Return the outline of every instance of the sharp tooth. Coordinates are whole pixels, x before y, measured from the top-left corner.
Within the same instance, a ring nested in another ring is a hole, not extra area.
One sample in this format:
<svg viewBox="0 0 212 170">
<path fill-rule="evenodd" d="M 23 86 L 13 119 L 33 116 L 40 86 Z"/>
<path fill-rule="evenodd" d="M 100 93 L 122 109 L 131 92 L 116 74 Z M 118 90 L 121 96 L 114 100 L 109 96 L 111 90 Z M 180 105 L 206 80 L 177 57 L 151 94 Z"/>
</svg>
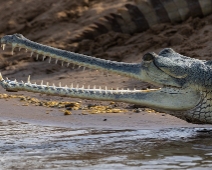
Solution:
<svg viewBox="0 0 212 170">
<path fill-rule="evenodd" d="M 85 71 L 86 67 L 83 67 L 83 71 Z"/>
<path fill-rule="evenodd" d="M 39 54 L 36 55 L 36 60 L 38 60 L 39 56 Z"/>
<path fill-rule="evenodd" d="M 21 83 L 24 84 L 25 84 L 24 81 L 21 80 Z"/>
<path fill-rule="evenodd" d="M 49 64 L 51 61 L 51 57 L 49 57 Z"/>
<path fill-rule="evenodd" d="M 32 57 L 33 53 L 32 51 L 30 54 L 30 57 Z"/>
<path fill-rule="evenodd" d="M 64 63 L 62 60 L 61 66 L 63 67 Z"/>
<path fill-rule="evenodd" d="M 45 61 L 43 60 L 47 57 L 45 56 L 43 56 L 42 61 Z"/>
<path fill-rule="evenodd" d="M 70 87 L 72 90 L 73 86 L 73 82 Z"/>
<path fill-rule="evenodd" d="M 49 82 L 48 83 L 47 81 L 46 86 L 49 87 Z"/>
<path fill-rule="evenodd" d="M 19 47 L 19 52 L 21 49 L 21 47 Z"/>
<path fill-rule="evenodd" d="M 134 91 L 136 91 L 136 88 L 134 88 Z"/>
<path fill-rule="evenodd" d="M 57 58 L 55 61 L 55 64 L 57 64 L 58 60 Z"/>
<path fill-rule="evenodd" d="M 6 80 L 9 81 L 8 77 L 6 77 Z"/>
<path fill-rule="evenodd" d="M 107 95 L 108 91 L 107 86 L 105 86 L 105 92 Z"/>
<path fill-rule="evenodd" d="M 93 89 L 96 89 L 96 86 L 94 84 Z"/>
<path fill-rule="evenodd" d="M 61 87 L 61 82 L 59 82 L 59 87 Z"/>
<path fill-rule="evenodd" d="M 66 86 L 65 84 L 65 88 L 68 88 L 67 84 Z"/>
<path fill-rule="evenodd" d="M 55 87 L 55 86 L 54 82 L 52 86 Z"/>
<path fill-rule="evenodd" d="M 29 50 L 25 49 L 25 53 L 26 52 Z"/>
<path fill-rule="evenodd" d="M 43 79 L 41 82 L 41 86 L 43 86 Z"/>
<path fill-rule="evenodd" d="M 70 63 L 67 63 L 67 67 L 69 67 Z"/>
<path fill-rule="evenodd" d="M 87 88 L 90 89 L 90 85 L 89 84 Z"/>
<path fill-rule="evenodd" d="M 82 68 L 80 67 L 82 66 L 78 66 L 78 69 Z"/>
<path fill-rule="evenodd" d="M 17 83 L 17 80 L 15 78 L 14 82 Z"/>
<path fill-rule="evenodd" d="M 28 77 L 27 83 L 31 84 L 30 83 L 30 74 Z"/>
<path fill-rule="evenodd" d="M 14 53 L 14 48 L 16 47 L 12 47 L 11 55 L 15 54 Z"/>
<path fill-rule="evenodd" d="M 4 80 L 0 71 L 0 81 Z"/>
<path fill-rule="evenodd" d="M 5 51 L 6 44 L 2 44 L 3 51 L 4 49 Z"/>
<path fill-rule="evenodd" d="M 76 87 L 77 90 L 79 88 L 79 84 L 77 84 Z"/>
<path fill-rule="evenodd" d="M 83 84 L 82 89 L 84 89 L 84 85 Z"/>
</svg>

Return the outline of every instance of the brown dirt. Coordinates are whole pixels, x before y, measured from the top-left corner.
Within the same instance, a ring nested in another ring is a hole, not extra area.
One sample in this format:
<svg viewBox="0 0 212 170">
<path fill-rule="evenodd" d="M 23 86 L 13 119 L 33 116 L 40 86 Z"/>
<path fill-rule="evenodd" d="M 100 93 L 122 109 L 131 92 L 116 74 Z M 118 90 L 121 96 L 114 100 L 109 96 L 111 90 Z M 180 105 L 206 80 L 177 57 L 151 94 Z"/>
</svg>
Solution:
<svg viewBox="0 0 212 170">
<path fill-rule="evenodd" d="M 7 34 L 20 33 L 32 40 L 40 43 L 67 50 L 112 60 L 128 62 L 141 62 L 143 54 L 150 51 L 158 52 L 165 47 L 170 47 L 182 54 L 191 57 L 209 60 L 212 58 L 212 15 L 204 18 L 190 18 L 186 21 L 182 23 L 174 25 L 170 24 L 162 24 L 158 25 L 153 28 L 142 33 L 137 33 L 133 35 L 111 32 L 99 36 L 91 40 L 85 39 L 79 42 L 71 42 L 72 39 L 101 17 L 117 10 L 117 8 L 122 7 L 127 2 L 131 2 L 131 0 L 123 0 L 119 2 L 111 0 L 104 1 L 100 0 L 63 0 L 59 1 L 55 0 L 50 0 L 46 1 L 40 0 L 25 0 L 17 1 L 13 0 L 9 1 L 0 0 L 0 37 Z M 65 68 L 59 65 L 47 64 L 47 62 L 35 61 L 35 59 L 29 58 L 29 53 L 15 51 L 15 55 L 11 56 L 10 53 L 11 48 L 7 47 L 5 51 L 0 50 L 0 70 L 4 76 L 8 76 L 11 79 L 15 78 L 18 80 L 26 80 L 29 73 L 33 81 L 40 82 L 42 78 L 46 82 L 54 83 L 61 82 L 64 84 L 70 84 L 74 81 L 74 84 L 103 86 L 107 85 L 110 88 L 120 87 L 121 88 L 138 88 L 142 89 L 149 88 L 153 86 L 146 83 L 115 75 L 108 74 L 90 70 L 83 71 L 79 69 Z M 52 100 L 66 100 L 77 101 L 80 99 L 70 99 L 58 97 L 52 97 L 30 93 L 30 95 L 38 98 Z M 86 104 L 92 103 L 107 104 L 107 102 L 95 102 L 85 100 L 81 101 Z M 127 104 L 119 104 L 120 107 L 125 108 L 130 106 Z M 17 93 L 20 94 L 27 94 L 25 93 Z"/>
</svg>

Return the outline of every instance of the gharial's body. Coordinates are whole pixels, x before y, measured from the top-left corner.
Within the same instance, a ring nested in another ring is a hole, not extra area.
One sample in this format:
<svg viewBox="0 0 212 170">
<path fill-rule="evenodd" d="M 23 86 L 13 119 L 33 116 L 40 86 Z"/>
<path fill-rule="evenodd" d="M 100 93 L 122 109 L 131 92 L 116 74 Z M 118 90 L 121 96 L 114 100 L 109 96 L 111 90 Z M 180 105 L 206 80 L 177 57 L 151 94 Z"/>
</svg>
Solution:
<svg viewBox="0 0 212 170">
<path fill-rule="evenodd" d="M 178 23 L 184 21 L 190 17 L 203 17 L 208 15 L 212 13 L 212 0 L 134 0 L 134 2 L 129 3 L 125 4 L 122 8 L 117 9 L 117 12 L 107 15 L 97 21 L 88 27 L 88 29 L 83 32 L 75 37 L 72 41 L 79 41 L 85 39 L 92 39 L 101 34 L 108 33 L 106 32 L 112 31 L 124 33 L 128 34 L 132 34 L 145 31 L 150 28 L 154 27 L 156 24 L 167 23 Z"/>
<path fill-rule="evenodd" d="M 20 34 L 15 34 L 13 35 L 8 35 L 1 38 L 1 43 L 4 49 L 5 44 L 11 44 L 13 50 L 15 47 L 24 48 L 35 53 L 54 58 L 56 62 L 59 60 L 68 64 L 72 63 L 94 69 L 98 69 L 134 78 L 160 86 L 161 88 L 144 91 L 142 90 L 108 90 L 107 88 L 103 90 L 99 89 L 89 89 L 69 87 L 58 87 L 54 86 L 33 84 L 28 81 L 27 83 L 7 80 L 4 80 L 1 76 L 1 86 L 6 89 L 12 91 L 28 91 L 47 94 L 82 98 L 100 100 L 107 100 L 120 101 L 137 104 L 162 110 L 167 111 L 180 118 L 195 123 L 212 123 L 212 61 L 204 61 L 187 57 L 175 52 L 171 48 L 167 48 L 161 51 L 158 55 L 154 53 L 148 53 L 143 56 L 143 60 L 140 64 L 134 63 L 127 63 L 105 60 L 84 55 L 70 52 L 43 45 L 30 41 Z"/>
</svg>

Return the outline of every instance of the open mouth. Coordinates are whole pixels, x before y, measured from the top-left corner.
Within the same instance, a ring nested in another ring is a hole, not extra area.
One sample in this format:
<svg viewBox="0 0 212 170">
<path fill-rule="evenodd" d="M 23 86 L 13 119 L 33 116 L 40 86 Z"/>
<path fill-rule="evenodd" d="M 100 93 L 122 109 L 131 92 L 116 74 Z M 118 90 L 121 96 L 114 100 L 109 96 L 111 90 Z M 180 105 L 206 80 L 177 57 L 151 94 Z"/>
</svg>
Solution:
<svg viewBox="0 0 212 170">
<path fill-rule="evenodd" d="M 127 70 L 134 70 L 131 72 L 122 72 L 121 68 L 121 64 L 125 63 L 118 64 L 118 69 L 112 69 L 114 63 L 117 64 L 118 62 L 109 63 L 110 61 L 105 60 L 87 56 L 79 54 L 78 58 L 72 59 L 68 56 L 73 53 L 63 50 L 59 50 L 52 47 L 47 46 L 39 44 L 34 41 L 31 45 L 31 41 L 27 40 L 20 34 L 16 34 L 9 37 L 11 40 L 15 36 L 18 40 L 21 38 L 20 42 L 13 40 L 8 41 L 6 36 L 1 39 L 1 46 L 4 51 L 6 46 L 7 45 L 12 46 L 11 54 L 14 55 L 14 50 L 18 49 L 19 50 L 24 49 L 28 53 L 30 57 L 36 57 L 36 61 L 41 56 L 43 61 L 47 59 L 49 63 L 54 63 L 56 64 L 61 63 L 61 66 L 65 66 L 69 67 L 71 63 L 79 66 L 77 67 L 83 67 L 83 71 L 87 67 L 94 69 L 102 69 L 101 61 L 105 62 L 103 65 L 111 65 L 111 70 L 109 67 L 109 71 L 120 74 L 120 73 L 131 77 L 135 77 L 134 72 L 138 72 L 138 68 L 139 64 L 126 64 L 123 66 L 127 66 L 130 68 Z M 120 88 L 113 89 L 109 89 L 106 85 L 103 89 L 96 86 L 91 87 L 88 85 L 87 89 L 83 86 L 79 87 L 79 85 L 74 85 L 73 83 L 69 86 L 61 86 L 61 83 L 59 83 L 59 86 L 55 86 L 55 84 L 50 85 L 47 81 L 45 84 L 42 80 L 40 84 L 35 83 L 31 83 L 30 78 L 30 74 L 28 77 L 27 82 L 22 82 L 24 81 L 19 82 L 15 79 L 16 80 L 3 79 L 1 74 L 0 79 L 4 88 L 8 91 L 25 91 L 44 92 L 48 94 L 65 96 L 69 91 L 80 92 L 78 91 L 84 92 L 88 91 L 92 93 L 101 93 L 106 94 L 111 93 L 109 94 L 117 93 L 115 94 L 135 93 L 143 91 L 144 92 L 159 90 L 157 89 L 140 90 L 134 89 L 118 89 Z M 96 61 L 94 60 L 98 61 L 96 65 L 92 64 Z M 55 49 L 57 52 L 52 53 Z M 103 66 L 103 70 L 105 69 Z M 42 46 L 42 48 L 39 47 Z"/>
<path fill-rule="evenodd" d="M 93 87 L 95 88 L 88 88 L 71 85 L 70 87 L 66 86 L 62 87 L 61 85 L 57 86 L 53 85 L 49 85 L 48 81 L 45 85 L 42 80 L 40 84 L 34 83 L 34 84 L 30 82 L 30 75 L 27 82 L 19 82 L 15 80 L 13 81 L 7 79 L 5 80 L 0 74 L 0 85 L 8 91 L 25 91 L 50 95 L 71 97 L 84 99 L 101 100 L 105 100 L 130 103 L 142 105 L 148 107 L 160 108 L 164 109 L 175 110 L 182 110 L 189 109 L 193 107 L 198 103 L 200 98 L 199 94 L 189 88 L 185 89 L 175 87 L 176 82 L 166 83 L 163 87 L 158 89 L 140 90 L 132 89 L 134 90 L 126 89 L 128 90 L 120 89 L 112 90 L 105 87 L 104 89 Z M 55 63 L 59 61 L 64 65 L 76 64 L 77 65 L 86 67 L 97 70 L 104 71 L 117 74 L 128 77 L 134 78 L 139 80 L 143 80 L 142 69 L 141 64 L 133 63 L 116 62 L 88 56 L 54 48 L 31 41 L 19 34 L 12 35 L 7 35 L 1 38 L 1 45 L 4 50 L 6 45 L 12 45 L 12 55 L 15 48 L 24 48 L 28 52 L 30 52 L 31 57 L 35 52 L 37 59 L 39 55 L 43 55 L 43 61 L 48 55 L 49 63 L 53 62 L 53 58 Z M 167 80 L 173 80 L 173 78 L 159 70 L 155 66 L 151 69 L 156 69 L 154 73 L 159 74 L 162 82 Z M 193 100 L 188 103 L 187 101 L 192 98 Z M 148 81 L 152 81 L 148 77 Z"/>
</svg>

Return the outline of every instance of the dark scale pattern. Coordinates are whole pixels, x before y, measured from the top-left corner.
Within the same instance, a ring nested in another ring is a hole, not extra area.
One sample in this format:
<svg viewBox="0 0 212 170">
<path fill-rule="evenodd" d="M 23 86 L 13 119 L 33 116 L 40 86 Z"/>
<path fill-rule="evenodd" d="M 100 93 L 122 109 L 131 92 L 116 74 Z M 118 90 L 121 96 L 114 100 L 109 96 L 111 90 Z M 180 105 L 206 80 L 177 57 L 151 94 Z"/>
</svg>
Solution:
<svg viewBox="0 0 212 170">
<path fill-rule="evenodd" d="M 155 24 L 166 23 L 178 23 L 183 21 L 191 17 L 202 17 L 212 12 L 212 7 L 211 7 L 211 11 L 204 13 L 204 9 L 202 9 L 200 1 L 204 1 L 208 3 L 202 8 L 208 8 L 208 5 L 212 6 L 211 0 L 180 0 L 179 2 L 176 0 L 145 0 L 143 1 L 135 1 L 135 3 L 125 4 L 122 9 L 125 9 L 129 15 L 131 20 L 131 24 L 124 18 L 120 12 L 121 9 L 117 9 L 116 13 L 106 15 L 104 20 L 100 20 L 94 23 L 95 26 L 91 25 L 87 30 L 76 36 L 77 37 L 71 41 L 80 41 L 84 39 L 93 39 L 97 36 L 110 31 L 121 32 L 131 34 L 142 32 L 148 29 Z M 150 15 L 155 15 L 148 17 L 151 11 L 145 11 L 142 9 L 148 10 L 144 7 L 146 7 L 147 6 L 154 12 Z M 179 14 L 174 16 L 176 18 L 170 18 L 174 12 L 175 13 Z M 179 11 L 188 9 L 188 12 L 179 12 Z M 148 23 L 152 23 L 153 19 L 153 25 Z M 157 21 L 155 23 L 155 17 Z M 138 7 L 143 6 L 143 8 Z M 180 9 L 180 7 L 183 8 L 184 9 Z M 136 28 L 134 28 L 133 23 Z M 181 5 L 184 4 L 184 6 Z"/>
<path fill-rule="evenodd" d="M 124 6 L 128 9 L 129 13 L 131 16 L 132 21 L 134 22 L 137 27 L 138 28 L 134 31 L 137 32 L 141 32 L 147 30 L 149 27 L 149 25 L 147 21 L 142 13 L 137 6 L 129 4 L 127 4 Z"/>
<path fill-rule="evenodd" d="M 186 112 L 184 112 L 185 117 L 189 122 L 198 123 L 211 123 L 212 119 L 212 91 L 203 91 L 202 94 L 202 99 L 196 107 Z"/>
</svg>

